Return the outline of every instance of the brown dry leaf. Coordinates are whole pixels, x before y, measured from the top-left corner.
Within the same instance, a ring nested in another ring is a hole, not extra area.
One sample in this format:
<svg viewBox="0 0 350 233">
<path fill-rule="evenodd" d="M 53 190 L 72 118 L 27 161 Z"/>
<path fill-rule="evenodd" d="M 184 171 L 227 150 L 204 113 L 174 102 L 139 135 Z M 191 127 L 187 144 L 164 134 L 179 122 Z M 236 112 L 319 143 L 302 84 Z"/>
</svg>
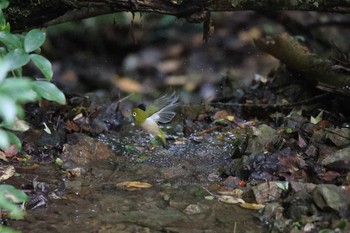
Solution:
<svg viewBox="0 0 350 233">
<path fill-rule="evenodd" d="M 240 206 L 246 209 L 249 209 L 256 210 L 262 209 L 266 206 L 262 204 L 248 203 L 243 203 L 241 204 L 240 205 Z"/>
<path fill-rule="evenodd" d="M 253 27 L 246 31 L 241 31 L 238 36 L 239 36 L 240 41 L 248 43 L 250 43 L 253 39 L 260 38 L 262 33 L 261 31 L 262 30 L 257 27 Z"/>
<path fill-rule="evenodd" d="M 139 93 L 143 91 L 143 89 L 142 85 L 138 82 L 130 78 L 115 78 L 113 81 L 116 87 L 117 87 L 121 90 L 125 92 L 130 93 L 136 92 Z"/>
<path fill-rule="evenodd" d="M 232 196 L 237 197 L 241 197 L 243 193 L 243 190 L 239 189 L 233 189 L 235 190 L 225 191 L 219 191 L 218 193 L 221 195 Z"/>
<path fill-rule="evenodd" d="M 221 111 L 217 111 L 214 115 L 214 119 L 223 119 L 227 117 L 228 115 L 228 113 L 224 110 L 219 110 Z"/>
<path fill-rule="evenodd" d="M 318 175 L 320 178 L 321 179 L 324 181 L 330 182 L 331 181 L 337 178 L 338 177 L 342 176 L 341 175 L 340 173 L 332 171 L 326 171 L 328 172 L 319 173 Z"/>
<path fill-rule="evenodd" d="M 293 171 L 294 170 L 298 170 L 299 166 L 299 160 L 296 156 L 292 156 L 284 157 L 281 156 L 279 157 L 278 158 L 280 165 L 288 169 L 289 170 Z"/>
<path fill-rule="evenodd" d="M 11 145 L 4 151 L 7 158 L 11 157 L 11 158 L 17 154 L 18 152 L 17 147 L 15 145 Z"/>
<path fill-rule="evenodd" d="M 332 123 L 326 120 L 321 120 L 321 121 L 317 123 L 315 127 L 313 128 L 313 132 L 316 132 L 322 129 L 331 127 L 332 125 Z"/>
<path fill-rule="evenodd" d="M 24 166 L 18 167 L 18 169 L 23 170 L 34 170 L 39 168 L 41 166 L 39 164 L 35 163 L 29 166 Z"/>
<path fill-rule="evenodd" d="M 151 188 L 153 186 L 150 184 L 145 182 L 135 181 L 125 181 L 123 182 L 117 183 L 116 186 L 120 188 L 126 189 L 132 191 L 132 190 L 143 189 Z"/>
<path fill-rule="evenodd" d="M 183 64 L 183 62 L 179 60 L 174 59 L 170 59 L 162 62 L 157 65 L 158 70 L 159 70 L 164 73 L 169 73 L 174 72 L 180 69 Z"/>
<path fill-rule="evenodd" d="M 303 148 L 307 146 L 307 143 L 305 139 L 299 134 L 298 135 L 298 146 L 301 148 Z"/>
<path fill-rule="evenodd" d="M 80 126 L 79 126 L 75 123 L 73 121 L 67 120 L 66 125 L 66 129 L 70 132 L 77 132 L 81 130 Z"/>
<path fill-rule="evenodd" d="M 255 121 L 249 121 L 245 122 L 237 123 L 237 125 L 241 128 L 249 127 L 252 126 L 256 126 L 257 124 L 257 122 Z"/>
<path fill-rule="evenodd" d="M 221 195 L 223 196 L 217 196 L 218 200 L 225 203 L 234 204 L 241 203 L 241 204 L 246 202 L 243 199 L 231 196 L 225 195 Z"/>
<path fill-rule="evenodd" d="M 6 154 L 2 151 L 0 151 L 0 159 L 6 162 L 8 162 L 7 157 L 6 159 Z"/>
<path fill-rule="evenodd" d="M 11 177 L 15 174 L 15 170 L 14 166 L 10 165 L 8 166 L 0 166 L 0 181 L 3 181 L 9 179 Z"/>
<path fill-rule="evenodd" d="M 186 84 L 187 80 L 187 76 L 183 75 L 178 75 L 174 76 L 174 75 L 172 76 L 168 76 L 165 80 L 165 85 L 174 86 L 181 86 Z"/>
</svg>

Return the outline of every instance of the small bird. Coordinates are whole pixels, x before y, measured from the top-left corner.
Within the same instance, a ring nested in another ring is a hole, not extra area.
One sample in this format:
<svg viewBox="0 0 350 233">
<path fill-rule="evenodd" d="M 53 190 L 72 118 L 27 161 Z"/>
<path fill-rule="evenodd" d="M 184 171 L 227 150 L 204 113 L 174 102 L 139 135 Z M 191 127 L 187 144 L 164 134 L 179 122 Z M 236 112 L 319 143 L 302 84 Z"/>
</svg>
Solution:
<svg viewBox="0 0 350 233">
<path fill-rule="evenodd" d="M 142 129 L 151 134 L 152 136 L 160 138 L 163 145 L 166 147 L 166 136 L 164 132 L 159 127 L 158 123 L 168 123 L 173 119 L 176 114 L 174 111 L 175 108 L 178 104 L 178 97 L 175 92 L 166 92 L 163 94 L 151 104 L 147 106 L 143 105 L 139 105 L 137 108 L 133 108 L 131 112 L 133 120 L 136 125 L 141 125 Z"/>
</svg>

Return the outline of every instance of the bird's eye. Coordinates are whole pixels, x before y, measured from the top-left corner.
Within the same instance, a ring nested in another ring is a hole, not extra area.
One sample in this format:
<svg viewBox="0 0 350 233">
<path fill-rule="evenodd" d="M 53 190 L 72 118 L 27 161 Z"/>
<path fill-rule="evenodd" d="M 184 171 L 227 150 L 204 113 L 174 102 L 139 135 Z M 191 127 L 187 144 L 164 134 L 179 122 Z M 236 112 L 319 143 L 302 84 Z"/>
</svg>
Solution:
<svg viewBox="0 0 350 233">
<path fill-rule="evenodd" d="M 136 117 L 137 113 L 136 112 L 132 112 L 132 116 L 135 117 Z"/>
</svg>

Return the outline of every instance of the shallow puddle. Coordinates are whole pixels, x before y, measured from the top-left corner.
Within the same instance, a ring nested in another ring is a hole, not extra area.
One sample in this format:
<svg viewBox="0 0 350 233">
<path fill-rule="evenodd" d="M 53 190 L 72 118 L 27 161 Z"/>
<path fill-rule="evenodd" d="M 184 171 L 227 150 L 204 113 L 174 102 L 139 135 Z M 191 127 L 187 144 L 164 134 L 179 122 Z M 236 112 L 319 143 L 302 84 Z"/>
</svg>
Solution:
<svg viewBox="0 0 350 233">
<path fill-rule="evenodd" d="M 189 140 L 181 144 L 170 143 L 170 148 L 149 147 L 149 139 L 145 134 L 140 133 L 130 139 L 130 136 L 105 134 L 99 136 L 99 140 L 107 144 L 113 149 L 114 157 L 90 164 L 87 172 L 80 177 L 67 177 L 62 170 L 51 164 L 41 165 L 37 170 L 20 172 L 21 176 L 10 180 L 15 184 L 29 183 L 34 179 L 39 182 L 43 182 L 43 189 L 35 192 L 40 193 L 47 199 L 47 203 L 32 210 L 28 210 L 25 220 L 19 221 L 10 221 L 10 226 L 23 232 L 172 232 L 263 232 L 264 228 L 258 219 L 259 213 L 255 210 L 247 210 L 242 208 L 237 204 L 231 204 L 220 202 L 216 199 L 210 200 L 204 198 L 210 194 L 205 190 L 220 184 L 220 172 L 230 159 L 230 147 L 207 143 L 195 142 Z M 146 188 L 127 188 L 116 185 L 128 181 L 138 181 L 152 185 Z M 205 138 L 206 142 L 215 141 L 214 138 Z"/>
</svg>

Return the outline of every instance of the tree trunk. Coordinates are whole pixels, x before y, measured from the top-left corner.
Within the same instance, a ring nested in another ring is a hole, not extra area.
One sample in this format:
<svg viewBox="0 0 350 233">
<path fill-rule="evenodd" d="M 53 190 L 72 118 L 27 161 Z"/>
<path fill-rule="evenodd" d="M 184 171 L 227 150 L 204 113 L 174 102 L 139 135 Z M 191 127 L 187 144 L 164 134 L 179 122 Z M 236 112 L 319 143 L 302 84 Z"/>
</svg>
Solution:
<svg viewBox="0 0 350 233">
<path fill-rule="evenodd" d="M 155 12 L 172 15 L 182 18 L 186 18 L 189 22 L 199 22 L 207 20 L 210 12 L 225 11 L 242 11 L 253 10 L 262 12 L 267 11 L 295 10 L 346 13 L 350 11 L 350 1 L 336 0 L 315 0 L 313 1 L 279 0 L 181 0 L 11 0 L 9 8 L 5 12 L 10 23 L 13 31 L 21 31 L 36 27 L 43 27 L 54 24 L 96 16 L 111 13 L 126 11 L 133 12 Z"/>
</svg>

